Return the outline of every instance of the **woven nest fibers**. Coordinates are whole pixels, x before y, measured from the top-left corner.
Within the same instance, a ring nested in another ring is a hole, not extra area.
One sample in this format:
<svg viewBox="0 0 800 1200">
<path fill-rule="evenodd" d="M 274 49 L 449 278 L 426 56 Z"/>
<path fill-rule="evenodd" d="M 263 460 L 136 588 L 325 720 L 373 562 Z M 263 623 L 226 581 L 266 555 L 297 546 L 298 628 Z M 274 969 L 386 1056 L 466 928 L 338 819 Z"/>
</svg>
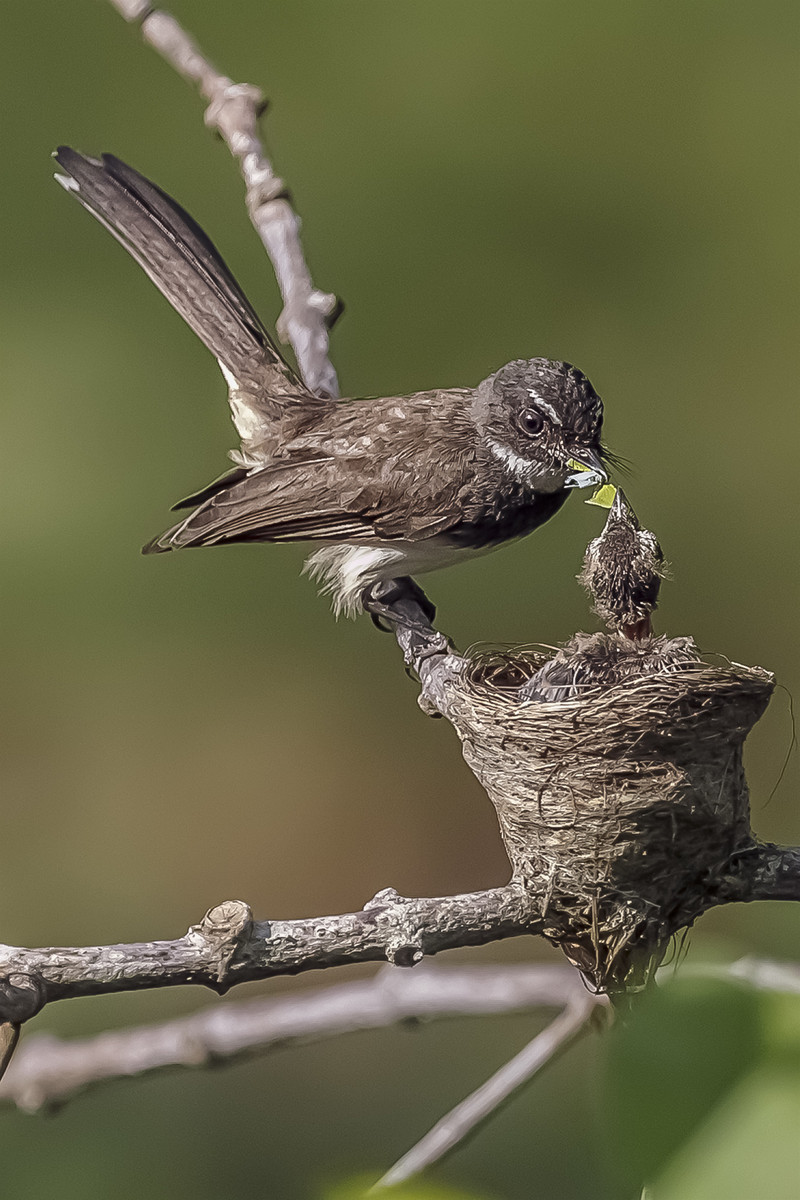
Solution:
<svg viewBox="0 0 800 1200">
<path fill-rule="evenodd" d="M 722 667 L 702 662 L 691 640 L 656 638 L 634 645 L 619 635 L 577 635 L 568 646 L 548 658 L 540 648 L 474 653 L 453 685 L 446 712 L 462 740 L 464 756 L 494 803 L 515 877 L 537 892 L 545 890 L 555 936 L 588 924 L 618 938 L 621 923 L 630 927 L 656 921 L 644 940 L 668 936 L 714 874 L 724 870 L 732 854 L 751 843 L 748 791 L 742 768 L 742 742 L 767 706 L 775 682 L 767 671 L 732 664 Z M 569 700 L 530 699 L 531 682 L 556 663 L 562 678 L 574 666 L 581 683 Z"/>
</svg>

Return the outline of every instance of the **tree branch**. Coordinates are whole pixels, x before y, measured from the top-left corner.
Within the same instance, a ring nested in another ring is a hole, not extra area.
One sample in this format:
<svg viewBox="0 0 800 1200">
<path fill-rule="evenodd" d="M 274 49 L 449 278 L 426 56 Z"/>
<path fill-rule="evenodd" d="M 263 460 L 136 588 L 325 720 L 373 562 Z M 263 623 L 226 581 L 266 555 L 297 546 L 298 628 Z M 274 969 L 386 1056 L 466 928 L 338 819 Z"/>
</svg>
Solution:
<svg viewBox="0 0 800 1200">
<path fill-rule="evenodd" d="M 14 1053 L 19 1039 L 20 1027 L 18 1023 L 5 1021 L 0 1024 L 0 1080 L 2 1080 Z"/>
<path fill-rule="evenodd" d="M 762 900 L 800 900 L 800 847 L 789 847 L 768 843 L 759 843 L 748 852 L 743 853 L 734 863 L 714 903 L 747 902 Z"/>
<path fill-rule="evenodd" d="M 534 1075 L 551 1062 L 588 1031 L 590 1020 L 597 1009 L 601 998 L 584 991 L 582 995 L 575 995 L 555 1020 L 540 1033 L 518 1054 L 501 1067 L 494 1075 L 445 1116 L 374 1185 L 370 1192 L 376 1192 L 407 1181 L 446 1156 L 527 1084 Z"/>
<path fill-rule="evenodd" d="M 591 1023 L 603 1014 L 604 997 L 573 986 L 579 977 L 574 975 L 571 993 L 565 988 L 563 1011 L 554 1021 L 487 1081 L 443 1118 L 372 1187 L 373 1192 L 407 1181 L 442 1159 L 473 1133 L 545 1066 L 554 1061 L 590 1029 Z M 795 995 L 800 994 L 800 967 L 796 963 L 747 958 L 743 958 L 730 964 L 704 964 L 687 969 L 691 976 L 744 984 L 758 990 Z M 665 967 L 658 977 L 672 978 L 673 969 Z"/>
<path fill-rule="evenodd" d="M 24 1043 L 0 1086 L 0 1101 L 31 1112 L 62 1104 L 89 1087 L 120 1078 L 138 1077 L 174 1067 L 195 1068 L 231 1062 L 269 1050 L 359 1031 L 388 1027 L 400 1022 L 529 1011 L 543 1006 L 560 1008 L 586 1000 L 588 994 L 578 972 L 566 965 L 447 967 L 426 964 L 411 973 L 387 966 L 368 980 L 333 985 L 282 997 L 224 1004 L 175 1020 L 66 1041 L 48 1034 L 35 1035 Z"/>
<path fill-rule="evenodd" d="M 300 239 L 300 219 L 293 210 L 284 181 L 276 175 L 258 133 L 258 121 L 265 108 L 264 96 L 256 86 L 235 82 L 218 72 L 196 43 L 171 14 L 153 8 L 144 0 L 109 0 L 113 7 L 129 22 L 139 24 L 144 41 L 157 51 L 183 78 L 195 85 L 208 103 L 204 121 L 221 136 L 238 163 L 246 186 L 246 204 L 251 219 L 273 265 L 285 307 L 276 325 L 279 336 L 293 348 L 302 377 L 309 388 L 319 396 L 338 397 L 337 375 L 328 355 L 329 345 L 328 331 L 342 309 L 335 295 L 316 290 L 303 254 Z"/>
<path fill-rule="evenodd" d="M 797 962 L 764 959 L 747 956 L 728 964 L 687 964 L 683 969 L 683 973 L 692 977 L 716 979 L 745 984 L 757 990 L 793 995 L 800 995 L 800 966 Z M 672 968 L 664 968 L 665 973 Z"/>
<path fill-rule="evenodd" d="M 192 1069 L 230 1064 L 272 1050 L 349 1033 L 389 1027 L 402 1022 L 529 1012 L 544 1006 L 574 1011 L 587 1004 L 593 1012 L 607 1004 L 606 998 L 588 992 L 580 974 L 570 967 L 548 964 L 466 967 L 426 963 L 412 972 L 387 967 L 370 979 L 312 989 L 285 997 L 221 1004 L 186 1017 L 68 1041 L 46 1033 L 25 1040 L 0 1086 L 0 1102 L 30 1112 L 57 1108 L 88 1089 L 124 1078 L 140 1077 L 175 1068 Z M 385 1176 L 382 1185 L 400 1181 L 395 1171 L 413 1166 L 415 1172 L 434 1161 L 426 1155 L 434 1150 L 448 1153 L 544 1065 L 547 1046 L 559 1051 L 568 1043 L 559 1034 L 571 1032 L 566 1022 L 552 1026 L 489 1081 L 438 1125 L 435 1140 L 429 1134 Z M 684 973 L 787 994 L 800 994 L 800 967 L 796 963 L 746 958 L 727 964 L 703 964 L 685 967 Z M 0 1048 L 15 1041 L 19 1026 L 0 1025 Z M 672 980 L 672 967 L 659 971 L 659 979 Z M 584 1027 L 576 1023 L 575 1039 Z"/>
<path fill-rule="evenodd" d="M 513 884 L 503 888 L 446 897 L 406 899 L 390 888 L 380 892 L 359 912 L 301 920 L 255 922 L 246 903 L 230 900 L 208 911 L 202 922 L 177 940 L 103 946 L 32 949 L 0 947 L 0 1020 L 25 1022 L 49 1002 L 60 999 L 186 984 L 202 984 L 221 994 L 238 983 L 358 962 L 388 961 L 397 966 L 413 966 L 428 954 L 539 931 L 540 922 L 529 897 Z"/>
<path fill-rule="evenodd" d="M 530 1081 L 533 1076 L 556 1059 L 587 1032 L 604 1010 L 605 998 L 574 986 L 570 994 L 565 990 L 563 1011 L 554 1021 L 488 1080 L 444 1117 L 372 1187 L 374 1192 L 406 1182 L 445 1157 L 472 1134 Z M 692 976 L 745 984 L 759 990 L 800 995 L 800 966 L 794 963 L 745 958 L 729 964 L 702 965 L 688 969 Z M 672 977 L 672 968 L 666 968 L 658 975 Z"/>
</svg>

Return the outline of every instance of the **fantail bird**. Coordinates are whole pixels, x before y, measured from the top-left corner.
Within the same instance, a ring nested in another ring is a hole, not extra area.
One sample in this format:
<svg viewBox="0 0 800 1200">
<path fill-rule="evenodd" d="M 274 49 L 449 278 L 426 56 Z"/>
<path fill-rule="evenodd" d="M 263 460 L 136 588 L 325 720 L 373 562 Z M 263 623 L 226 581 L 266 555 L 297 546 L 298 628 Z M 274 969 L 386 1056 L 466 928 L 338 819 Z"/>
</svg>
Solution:
<svg viewBox="0 0 800 1200">
<path fill-rule="evenodd" d="M 536 529 L 559 510 L 571 490 L 607 480 L 606 455 L 601 444 L 602 403 L 586 376 L 567 363 L 538 358 L 510 362 L 474 388 L 439 388 L 405 395 L 333 402 L 313 395 L 287 364 L 210 240 L 176 201 L 111 154 L 95 160 L 63 146 L 54 155 L 64 173 L 56 177 L 121 242 L 216 357 L 229 388 L 229 402 L 242 449 L 230 453 L 237 468 L 178 505 L 195 511 L 144 547 L 145 553 L 232 542 L 306 541 L 318 544 L 305 565 L 332 596 L 335 611 L 354 614 L 372 584 L 426 571 L 490 550 Z"/>
</svg>

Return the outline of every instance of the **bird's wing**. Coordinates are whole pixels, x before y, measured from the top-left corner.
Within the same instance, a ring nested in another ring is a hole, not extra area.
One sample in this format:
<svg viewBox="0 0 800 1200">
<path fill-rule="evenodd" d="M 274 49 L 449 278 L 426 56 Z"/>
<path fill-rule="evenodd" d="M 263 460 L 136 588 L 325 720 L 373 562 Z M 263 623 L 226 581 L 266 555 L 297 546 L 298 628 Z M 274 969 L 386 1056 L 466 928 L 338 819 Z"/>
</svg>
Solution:
<svg viewBox="0 0 800 1200">
<path fill-rule="evenodd" d="M 250 471 L 246 468 L 237 466 L 226 472 L 208 485 L 177 502 L 170 507 L 173 512 L 188 508 L 195 508 L 203 503 L 219 492 L 248 477 Z"/>
<path fill-rule="evenodd" d="M 453 505 L 458 503 L 458 481 L 452 479 L 434 495 L 429 482 L 421 479 L 412 461 L 401 455 L 372 469 L 363 456 L 339 457 L 309 447 L 306 451 L 291 453 L 226 485 L 224 481 L 190 516 L 147 545 L 145 553 L 226 542 L 323 540 L 328 541 L 422 540 L 443 530 L 453 521 Z"/>
<path fill-rule="evenodd" d="M 54 156 L 65 173 L 55 177 L 130 253 L 173 306 L 216 357 L 232 391 L 231 403 L 235 423 L 245 445 L 261 427 L 269 428 L 293 399 L 303 401 L 311 395 L 283 358 L 211 240 L 185 210 L 157 186 L 113 155 L 105 154 L 100 160 L 88 157 L 62 145 Z"/>
</svg>

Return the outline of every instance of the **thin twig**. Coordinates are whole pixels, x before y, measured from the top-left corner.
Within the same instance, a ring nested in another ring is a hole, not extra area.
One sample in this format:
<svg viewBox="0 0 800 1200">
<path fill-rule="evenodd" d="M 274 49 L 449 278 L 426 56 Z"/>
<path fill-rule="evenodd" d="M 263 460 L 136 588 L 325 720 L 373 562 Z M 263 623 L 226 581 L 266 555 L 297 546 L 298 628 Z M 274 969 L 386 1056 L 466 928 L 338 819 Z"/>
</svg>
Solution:
<svg viewBox="0 0 800 1200">
<path fill-rule="evenodd" d="M 691 977 L 708 978 L 743 983 L 758 990 L 787 994 L 800 995 L 800 964 L 794 962 L 764 959 L 748 956 L 729 964 L 696 964 L 686 965 L 682 970 L 682 974 Z"/>
<path fill-rule="evenodd" d="M 196 86 L 208 104 L 205 115 L 206 125 L 218 131 L 238 163 L 246 186 L 246 203 L 250 218 L 266 249 L 275 270 L 284 305 L 276 326 L 280 338 L 292 345 L 304 383 L 319 396 L 338 397 L 338 378 L 329 357 L 328 331 L 340 308 L 337 296 L 315 289 L 300 243 L 300 221 L 291 204 L 284 181 L 276 175 L 259 136 L 258 121 L 266 105 L 262 92 L 251 84 L 235 83 L 216 69 L 197 44 L 170 13 L 152 8 L 143 0 L 109 0 L 127 22 L 138 23 L 143 37 L 182 77 Z"/>
<path fill-rule="evenodd" d="M 440 1160 L 461 1143 L 518 1091 L 542 1068 L 553 1061 L 588 1030 L 590 1019 L 600 1003 L 607 1004 L 606 999 L 584 991 L 583 995 L 572 1000 L 559 1015 L 518 1054 L 508 1062 L 488 1080 L 444 1117 L 369 1190 L 375 1192 L 407 1181 Z"/>
<path fill-rule="evenodd" d="M 577 970 L 566 965 L 534 964 L 453 967 L 426 962 L 412 972 L 386 966 L 370 979 L 314 988 L 290 996 L 216 1005 L 197 1013 L 169 1021 L 68 1040 L 45 1033 L 25 1039 L 0 1087 L 0 1102 L 31 1112 L 62 1105 L 86 1090 L 119 1079 L 137 1078 L 167 1069 L 192 1069 L 225 1065 L 272 1050 L 353 1032 L 384 1028 L 403 1022 L 530 1011 L 542 1007 L 562 1008 L 586 997 L 586 988 Z M 727 964 L 701 964 L 685 968 L 681 974 L 742 983 L 760 990 L 800 994 L 800 967 L 796 963 L 746 958 Z M 0 1025 L 0 1049 L 7 1049 L 6 1064 L 15 1044 L 19 1026 Z M 659 979 L 672 982 L 674 966 L 661 969 Z"/>
<path fill-rule="evenodd" d="M 587 1030 L 589 1022 L 599 1005 L 607 1003 L 604 997 L 593 995 L 581 984 L 580 991 L 575 990 L 558 1018 L 485 1083 L 443 1118 L 372 1187 L 374 1192 L 406 1181 L 441 1159 L 462 1142 L 487 1120 L 537 1072 L 563 1052 Z M 729 964 L 703 964 L 687 969 L 689 975 L 745 984 L 760 990 L 791 994 L 800 993 L 800 964 L 750 958 L 741 959 Z M 675 971 L 665 967 L 658 976 L 671 979 Z"/>
<path fill-rule="evenodd" d="M 528 1011 L 544 1006 L 561 1007 L 586 994 L 579 973 L 567 965 L 532 965 L 449 967 L 427 964 L 412 972 L 386 966 L 371 979 L 317 988 L 285 997 L 221 1004 L 183 1018 L 68 1041 L 48 1034 L 35 1035 L 24 1042 L 0 1088 L 0 1101 L 31 1112 L 62 1104 L 87 1088 L 117 1079 L 139 1077 L 168 1068 L 195 1068 L 228 1063 L 268 1050 L 358 1031 L 389 1027 L 400 1022 Z"/>
</svg>

